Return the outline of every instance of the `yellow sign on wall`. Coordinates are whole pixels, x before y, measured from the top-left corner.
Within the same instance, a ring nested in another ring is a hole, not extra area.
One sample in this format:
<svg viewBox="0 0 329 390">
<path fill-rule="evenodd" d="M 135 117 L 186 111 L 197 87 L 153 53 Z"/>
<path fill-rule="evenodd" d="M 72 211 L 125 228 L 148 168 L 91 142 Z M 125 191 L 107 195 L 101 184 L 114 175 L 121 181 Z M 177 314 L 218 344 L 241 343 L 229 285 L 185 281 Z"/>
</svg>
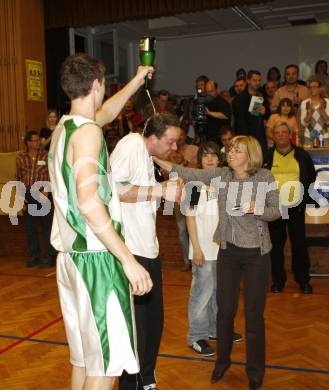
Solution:
<svg viewBox="0 0 329 390">
<path fill-rule="evenodd" d="M 27 88 L 27 100 L 34 101 L 43 101 L 44 97 L 43 82 L 43 66 L 42 62 L 31 60 L 26 60 L 26 66 Z"/>
</svg>

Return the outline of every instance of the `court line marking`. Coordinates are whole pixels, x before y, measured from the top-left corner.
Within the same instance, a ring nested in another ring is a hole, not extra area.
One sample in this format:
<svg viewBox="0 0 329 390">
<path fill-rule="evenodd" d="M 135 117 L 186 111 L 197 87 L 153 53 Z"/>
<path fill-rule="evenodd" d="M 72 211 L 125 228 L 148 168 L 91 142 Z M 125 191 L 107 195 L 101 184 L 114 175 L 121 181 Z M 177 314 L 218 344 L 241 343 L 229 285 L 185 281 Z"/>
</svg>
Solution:
<svg viewBox="0 0 329 390">
<path fill-rule="evenodd" d="M 6 276 L 19 277 L 23 277 L 40 278 L 50 278 L 46 275 L 44 275 L 38 274 L 39 275 L 29 274 L 20 274 L 4 273 L 0 273 L 0 276 Z"/>
<path fill-rule="evenodd" d="M 30 339 L 35 335 L 42 332 L 44 330 L 61 321 L 62 320 L 62 316 L 61 316 L 45 325 L 42 327 L 31 333 L 24 338 L 24 340 L 21 339 L 17 339 L 17 341 L 0 350 L 0 354 L 1 354 L 9 350 L 22 343 L 28 339 Z"/>
<path fill-rule="evenodd" d="M 295 371 L 309 373 L 315 373 L 329 375 L 329 370 L 310 369 L 304 368 L 292 367 L 286 366 L 272 365 L 268 364 L 264 367 L 271 369 L 283 370 L 288 371 Z M 194 357 L 190 357 L 173 355 L 165 354 L 161 354 L 157 355 L 160 357 L 183 360 L 196 361 L 197 361 L 209 363 L 215 363 L 215 359 L 200 358 Z M 231 364 L 236 365 L 240 365 L 245 366 L 247 362 L 232 361 Z"/>
<path fill-rule="evenodd" d="M 275 365 L 267 364 L 266 367 L 268 369 L 273 369 L 285 371 L 289 371 L 309 373 L 329 375 L 329 370 L 311 369 L 294 367 Z M 43 343 L 57 345 L 68 346 L 67 342 L 52 341 L 48 340 L 35 339 L 28 337 L 19 337 L 4 335 L 0 335 L 0 338 L 11 339 L 16 339 L 20 343 L 26 341 Z M 165 358 L 192 361 L 210 363 L 215 363 L 215 359 L 202 358 L 165 354 L 160 353 L 157 357 Z M 236 361 L 232 361 L 232 365 L 246 366 L 246 362 Z M 60 318 L 47 325 L 49 327 L 63 318 Z M 1 350 L 0 353 L 3 351 L 5 350 Z M 16 345 L 18 343 L 13 343 Z"/>
<path fill-rule="evenodd" d="M 55 275 L 56 275 L 56 271 L 52 272 L 44 276 L 49 277 Z"/>
<path fill-rule="evenodd" d="M 29 338 L 23 337 L 19 337 L 7 335 L 0 335 L 0 338 L 16 340 L 28 341 L 33 342 L 40 343 L 44 343 L 57 345 L 61 345 L 68 346 L 68 343 L 66 342 L 55 341 L 39 339 Z"/>
</svg>

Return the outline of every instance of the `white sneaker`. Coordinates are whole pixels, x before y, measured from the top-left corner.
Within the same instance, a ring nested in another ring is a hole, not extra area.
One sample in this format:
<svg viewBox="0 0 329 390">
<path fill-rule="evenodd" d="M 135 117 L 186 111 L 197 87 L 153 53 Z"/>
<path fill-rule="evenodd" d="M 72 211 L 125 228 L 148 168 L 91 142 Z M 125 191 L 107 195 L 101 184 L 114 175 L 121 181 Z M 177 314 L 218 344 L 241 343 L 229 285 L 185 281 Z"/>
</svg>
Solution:
<svg viewBox="0 0 329 390">
<path fill-rule="evenodd" d="M 193 350 L 203 356 L 211 356 L 215 355 L 215 352 L 206 340 L 199 340 L 190 345 L 190 346 Z"/>
<path fill-rule="evenodd" d="M 147 385 L 143 386 L 143 389 L 146 390 L 158 390 L 157 384 L 155 383 L 154 383 Z"/>
</svg>

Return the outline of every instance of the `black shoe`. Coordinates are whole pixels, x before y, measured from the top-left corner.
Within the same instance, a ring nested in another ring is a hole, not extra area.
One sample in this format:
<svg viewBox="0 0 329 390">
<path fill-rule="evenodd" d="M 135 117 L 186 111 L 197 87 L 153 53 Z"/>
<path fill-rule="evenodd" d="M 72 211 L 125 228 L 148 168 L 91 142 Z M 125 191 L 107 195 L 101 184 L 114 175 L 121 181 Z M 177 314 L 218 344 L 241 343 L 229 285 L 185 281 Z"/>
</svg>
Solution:
<svg viewBox="0 0 329 390">
<path fill-rule="evenodd" d="M 271 292 L 275 293 L 279 293 L 283 290 L 284 286 L 279 284 L 273 284 L 271 287 Z"/>
<path fill-rule="evenodd" d="M 28 268 L 33 267 L 39 264 L 40 260 L 39 258 L 33 257 L 26 262 L 26 267 Z"/>
<path fill-rule="evenodd" d="M 239 343 L 243 341 L 243 336 L 241 334 L 234 332 L 233 335 L 233 342 L 235 343 Z"/>
<path fill-rule="evenodd" d="M 199 341 L 193 342 L 190 346 L 194 351 L 203 356 L 211 356 L 215 355 L 215 352 L 212 347 L 208 344 L 207 340 L 197 340 Z"/>
<path fill-rule="evenodd" d="M 211 380 L 210 380 L 213 384 L 221 380 L 223 377 L 228 368 L 225 369 L 219 368 L 215 366 L 214 370 L 213 371 L 211 376 Z"/>
<path fill-rule="evenodd" d="M 243 341 L 243 336 L 241 334 L 234 332 L 233 333 L 233 342 L 237 343 L 241 343 L 239 342 Z M 210 341 L 217 341 L 217 336 L 209 336 L 208 339 Z"/>
<path fill-rule="evenodd" d="M 259 389 L 262 385 L 263 381 L 262 379 L 250 379 L 249 384 L 249 389 L 251 390 L 255 390 Z"/>
<path fill-rule="evenodd" d="M 52 258 L 45 258 L 40 261 L 40 268 L 47 268 L 53 266 L 53 262 Z"/>
<path fill-rule="evenodd" d="M 313 290 L 312 286 L 308 283 L 303 283 L 305 284 L 300 284 L 300 290 L 303 292 L 301 293 L 308 294 L 312 294 Z"/>
</svg>

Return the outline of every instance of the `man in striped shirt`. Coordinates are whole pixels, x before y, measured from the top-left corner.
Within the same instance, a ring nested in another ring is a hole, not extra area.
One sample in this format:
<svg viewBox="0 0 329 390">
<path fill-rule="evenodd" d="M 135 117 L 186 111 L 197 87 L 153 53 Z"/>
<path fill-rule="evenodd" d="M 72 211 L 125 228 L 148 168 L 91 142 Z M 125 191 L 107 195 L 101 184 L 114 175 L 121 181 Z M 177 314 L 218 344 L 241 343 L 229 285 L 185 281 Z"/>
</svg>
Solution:
<svg viewBox="0 0 329 390">
<path fill-rule="evenodd" d="M 35 131 L 30 131 L 25 134 L 24 141 L 27 149 L 16 157 L 16 180 L 24 184 L 25 188 L 25 194 L 21 193 L 18 195 L 24 197 L 24 202 L 23 213 L 30 257 L 26 264 L 27 267 L 32 267 L 38 264 L 42 267 L 52 266 L 54 251 L 50 243 L 50 235 L 52 219 L 51 204 L 48 198 L 47 194 L 49 179 L 47 159 L 47 152 L 41 148 L 39 133 Z M 40 261 L 40 246 L 37 231 L 37 218 L 42 219 L 43 227 L 43 238 L 45 242 L 46 252 L 46 257 Z"/>
</svg>

